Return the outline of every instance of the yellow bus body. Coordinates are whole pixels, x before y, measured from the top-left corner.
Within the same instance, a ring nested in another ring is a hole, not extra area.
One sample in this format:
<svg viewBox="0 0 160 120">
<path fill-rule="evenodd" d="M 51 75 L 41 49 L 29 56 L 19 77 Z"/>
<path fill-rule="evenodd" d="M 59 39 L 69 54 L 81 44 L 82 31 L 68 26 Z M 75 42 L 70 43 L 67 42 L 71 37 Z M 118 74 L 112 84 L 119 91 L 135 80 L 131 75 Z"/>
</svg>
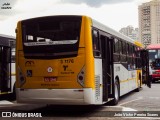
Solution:
<svg viewBox="0 0 160 120">
<path fill-rule="evenodd" d="M 31 70 L 34 72 L 31 74 L 35 75 L 32 77 L 26 77 L 26 81 L 24 85 L 23 86 L 19 85 L 19 82 L 17 82 L 17 87 L 33 89 L 36 88 L 46 88 L 50 89 L 57 88 L 82 88 L 82 87 L 77 81 L 77 76 L 82 68 L 85 67 L 85 79 L 86 79 L 84 88 L 85 87 L 94 89 L 94 81 L 93 83 L 94 75 L 93 73 L 94 69 L 94 65 L 93 67 L 94 60 L 92 52 L 92 46 L 91 35 L 88 33 L 91 33 L 91 29 L 87 26 L 91 26 L 91 21 L 88 17 L 83 17 L 82 22 L 82 24 L 80 36 L 80 42 L 79 46 L 78 55 L 77 57 L 51 60 L 41 60 L 25 59 L 24 56 L 22 44 L 21 40 L 23 36 L 19 36 L 20 35 L 22 35 L 21 30 L 21 24 L 19 21 L 18 25 L 18 40 L 19 39 L 17 43 L 18 48 L 17 51 L 19 51 L 17 57 L 18 55 L 17 64 L 18 62 L 17 70 L 19 69 L 19 65 L 23 73 L 25 74 L 27 70 Z M 57 79 L 53 82 L 49 82 L 47 84 L 44 80 L 44 77 L 54 77 Z M 33 61 L 35 65 L 28 65 L 24 64 L 28 61 Z M 49 67 L 53 68 L 53 72 L 48 74 L 47 69 Z M 68 66 L 67 71 L 64 71 L 63 65 L 64 66 Z M 86 41 L 83 40 L 87 39 L 86 40 Z M 17 80 L 19 80 L 18 77 Z M 87 81 L 90 80 L 92 81 Z"/>
</svg>

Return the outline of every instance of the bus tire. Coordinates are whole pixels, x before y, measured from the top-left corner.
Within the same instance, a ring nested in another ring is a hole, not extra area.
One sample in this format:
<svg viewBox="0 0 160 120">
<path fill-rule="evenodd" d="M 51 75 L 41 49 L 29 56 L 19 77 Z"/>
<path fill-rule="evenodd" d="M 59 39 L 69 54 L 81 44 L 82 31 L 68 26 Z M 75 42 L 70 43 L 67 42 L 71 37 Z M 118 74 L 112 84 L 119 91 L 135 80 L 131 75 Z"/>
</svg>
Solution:
<svg viewBox="0 0 160 120">
<path fill-rule="evenodd" d="M 142 87 L 142 79 L 141 74 L 139 74 L 140 86 L 141 89 Z"/>
<path fill-rule="evenodd" d="M 138 88 L 135 89 L 135 92 L 139 92 L 140 90 L 141 84 L 141 80 L 138 80 Z"/>
<path fill-rule="evenodd" d="M 138 86 L 139 87 L 135 89 L 135 92 L 139 92 L 141 87 L 141 82 L 142 82 L 141 78 L 141 74 L 139 74 Z"/>
<path fill-rule="evenodd" d="M 116 78 L 114 85 L 114 98 L 111 102 L 112 105 L 117 105 L 119 101 L 120 91 L 120 86 L 118 80 Z"/>
</svg>

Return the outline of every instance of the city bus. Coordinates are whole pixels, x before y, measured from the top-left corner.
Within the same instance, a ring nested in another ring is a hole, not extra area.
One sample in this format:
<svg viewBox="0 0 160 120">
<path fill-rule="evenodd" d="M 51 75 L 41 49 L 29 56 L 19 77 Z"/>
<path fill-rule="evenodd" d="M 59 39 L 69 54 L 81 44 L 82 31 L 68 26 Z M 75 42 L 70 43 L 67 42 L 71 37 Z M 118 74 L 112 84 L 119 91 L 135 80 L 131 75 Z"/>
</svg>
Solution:
<svg viewBox="0 0 160 120">
<path fill-rule="evenodd" d="M 151 67 L 151 71 L 152 71 L 150 76 L 151 76 L 152 81 L 153 83 L 159 80 L 160 80 L 160 44 L 150 44 L 152 45 L 148 45 L 146 49 L 148 50 L 149 54 L 149 62 Z"/>
<path fill-rule="evenodd" d="M 147 52 L 140 43 L 133 40 L 119 33 L 91 18 L 87 16 L 65 15 L 61 15 L 59 16 L 49 16 L 33 18 L 19 21 L 17 24 L 16 33 L 17 38 L 16 45 L 16 88 L 17 102 L 22 103 L 43 103 L 48 104 L 81 105 L 100 105 L 110 101 L 114 105 L 118 104 L 119 97 L 133 90 L 139 91 L 143 81 L 148 85 L 148 64 L 147 60 L 148 56 Z"/>
<path fill-rule="evenodd" d="M 12 54 L 12 50 L 11 41 L 14 41 L 15 43 L 15 38 L 12 36 L 0 34 L 0 95 L 3 96 L 8 96 L 8 98 L 13 99 L 15 99 L 15 59 L 14 62 L 11 62 L 12 56 L 13 58 Z M 14 47 L 15 49 L 15 45 L 14 43 Z"/>
</svg>

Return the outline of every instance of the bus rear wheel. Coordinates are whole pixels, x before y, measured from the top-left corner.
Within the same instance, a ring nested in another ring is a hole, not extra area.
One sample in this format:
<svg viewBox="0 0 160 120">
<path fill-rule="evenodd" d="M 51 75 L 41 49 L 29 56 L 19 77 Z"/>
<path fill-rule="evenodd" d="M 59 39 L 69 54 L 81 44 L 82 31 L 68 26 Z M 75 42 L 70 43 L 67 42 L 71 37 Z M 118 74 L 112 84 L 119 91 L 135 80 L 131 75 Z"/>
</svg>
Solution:
<svg viewBox="0 0 160 120">
<path fill-rule="evenodd" d="M 141 84 L 141 80 L 138 80 L 138 88 L 135 89 L 135 92 L 139 92 L 140 90 Z"/>
<path fill-rule="evenodd" d="M 114 85 L 114 98 L 111 102 L 112 105 L 117 105 L 119 101 L 120 91 L 120 86 L 118 80 L 116 78 Z"/>
</svg>

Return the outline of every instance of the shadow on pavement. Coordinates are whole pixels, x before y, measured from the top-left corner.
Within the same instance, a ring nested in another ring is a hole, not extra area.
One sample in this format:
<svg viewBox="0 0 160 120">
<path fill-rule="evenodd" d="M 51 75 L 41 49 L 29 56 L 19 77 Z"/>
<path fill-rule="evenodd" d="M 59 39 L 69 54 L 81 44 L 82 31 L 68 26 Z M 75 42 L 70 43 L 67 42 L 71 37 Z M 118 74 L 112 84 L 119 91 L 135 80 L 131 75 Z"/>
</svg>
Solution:
<svg viewBox="0 0 160 120">
<path fill-rule="evenodd" d="M 103 110 L 102 106 L 98 105 L 99 106 L 91 105 L 49 105 L 46 107 L 42 107 L 44 108 L 36 109 L 28 112 L 39 113 L 41 113 L 43 116 L 48 117 L 54 117 L 52 116 L 57 117 L 82 117 L 91 116 L 89 115 L 97 114 L 97 111 L 101 111 L 102 108 Z"/>
</svg>

